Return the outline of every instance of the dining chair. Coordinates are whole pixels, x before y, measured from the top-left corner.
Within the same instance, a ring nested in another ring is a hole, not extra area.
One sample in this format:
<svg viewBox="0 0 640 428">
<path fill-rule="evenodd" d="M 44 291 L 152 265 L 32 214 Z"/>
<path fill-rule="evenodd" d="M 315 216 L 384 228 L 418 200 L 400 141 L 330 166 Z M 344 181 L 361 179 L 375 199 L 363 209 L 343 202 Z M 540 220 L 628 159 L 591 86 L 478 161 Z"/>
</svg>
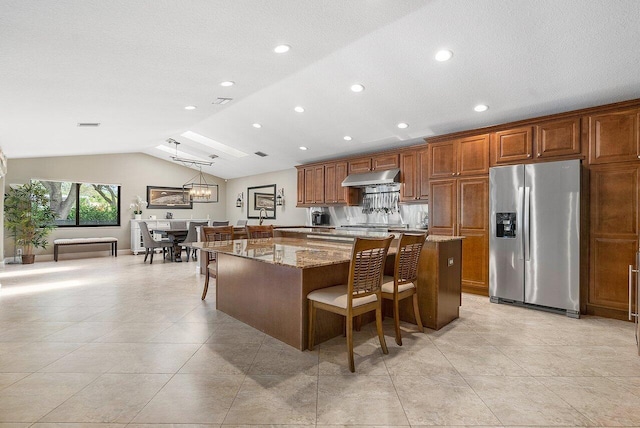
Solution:
<svg viewBox="0 0 640 428">
<path fill-rule="evenodd" d="M 395 339 L 397 344 L 401 346 L 402 342 L 399 317 L 399 301 L 407 298 L 412 297 L 412 302 L 414 314 L 419 331 L 424 332 L 419 310 L 417 289 L 415 284 L 418 274 L 419 259 L 421 251 L 426 239 L 426 234 L 401 234 L 398 242 L 394 265 L 394 276 L 383 276 L 382 291 L 382 298 L 393 301 L 393 308 L 395 328 Z"/>
<path fill-rule="evenodd" d="M 227 241 L 232 241 L 234 238 L 233 226 L 202 226 L 202 239 L 204 242 Z M 217 254 L 214 252 L 207 252 L 208 256 L 207 272 L 202 296 L 200 300 L 204 300 L 208 291 L 209 281 L 211 277 L 216 278 L 217 274 Z"/>
<path fill-rule="evenodd" d="M 247 234 L 247 239 L 256 239 L 269 238 L 273 238 L 274 233 L 274 229 L 273 225 L 269 225 L 253 226 L 247 225 L 245 227 Z"/>
<path fill-rule="evenodd" d="M 165 252 L 169 252 L 170 257 L 173 258 L 173 243 L 168 240 L 155 240 L 151 235 L 146 222 L 142 221 L 139 224 L 145 250 L 145 256 L 144 261 L 146 264 L 147 257 L 151 254 L 150 261 L 151 265 L 153 261 L 154 251 L 157 248 L 162 248 L 164 261 L 166 262 L 166 256 Z"/>
<path fill-rule="evenodd" d="M 194 261 L 197 261 L 197 249 L 192 247 L 191 244 L 198 241 L 198 227 L 207 226 L 208 222 L 196 222 L 192 221 L 189 223 L 187 235 L 182 243 L 182 249 L 186 250 L 186 261 L 189 262 L 190 254 L 191 254 Z"/>
<path fill-rule="evenodd" d="M 382 307 L 381 286 L 386 258 L 393 235 L 386 238 L 355 238 L 350 262 L 348 283 L 315 290 L 307 295 L 309 316 L 308 335 L 308 348 L 313 351 L 314 342 L 316 310 L 320 309 L 341 315 L 345 317 L 349 367 L 351 372 L 355 372 L 353 345 L 353 321 L 355 317 L 371 311 L 375 311 L 377 333 L 383 353 L 387 355 L 388 351 L 382 327 Z"/>
<path fill-rule="evenodd" d="M 247 226 L 248 220 L 244 219 L 240 219 L 238 220 L 237 221 L 236 226 L 243 227 Z"/>
<path fill-rule="evenodd" d="M 229 225 L 229 221 L 212 221 L 212 226 L 227 226 Z"/>
</svg>

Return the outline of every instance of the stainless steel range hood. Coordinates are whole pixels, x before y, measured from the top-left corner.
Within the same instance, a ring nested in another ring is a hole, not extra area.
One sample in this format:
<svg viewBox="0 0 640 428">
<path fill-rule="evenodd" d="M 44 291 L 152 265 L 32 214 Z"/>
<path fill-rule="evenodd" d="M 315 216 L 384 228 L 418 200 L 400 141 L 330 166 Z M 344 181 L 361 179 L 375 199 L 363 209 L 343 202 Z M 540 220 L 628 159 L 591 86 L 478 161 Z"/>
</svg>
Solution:
<svg viewBox="0 0 640 428">
<path fill-rule="evenodd" d="M 352 174 L 347 176 L 342 183 L 342 187 L 362 187 L 380 185 L 387 185 L 400 182 L 400 169 L 396 168 L 393 169 L 356 174 Z"/>
</svg>

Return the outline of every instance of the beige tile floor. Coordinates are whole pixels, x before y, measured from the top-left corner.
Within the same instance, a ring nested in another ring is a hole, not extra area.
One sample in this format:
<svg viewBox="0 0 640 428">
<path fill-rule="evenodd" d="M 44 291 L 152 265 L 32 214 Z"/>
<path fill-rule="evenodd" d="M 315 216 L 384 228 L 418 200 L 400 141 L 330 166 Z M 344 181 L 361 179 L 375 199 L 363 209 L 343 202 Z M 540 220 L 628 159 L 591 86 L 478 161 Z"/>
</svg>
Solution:
<svg viewBox="0 0 640 428">
<path fill-rule="evenodd" d="M 335 427 L 343 426 L 640 426 L 640 358 L 636 354 L 633 327 L 630 323 L 593 317 L 574 320 L 560 315 L 489 303 L 487 298 L 464 294 L 461 318 L 441 330 L 419 334 L 404 326 L 404 346 L 396 347 L 389 318 L 384 322 L 390 354 L 382 355 L 372 326 L 355 333 L 357 374 L 348 372 L 344 339 L 340 337 L 319 345 L 314 352 L 300 352 L 215 310 L 215 287 L 205 302 L 199 300 L 203 280 L 193 262 L 143 264 L 141 255 L 38 263 L 32 266 L 8 265 L 0 269 L 0 427 L 202 427 L 264 425 Z"/>
</svg>

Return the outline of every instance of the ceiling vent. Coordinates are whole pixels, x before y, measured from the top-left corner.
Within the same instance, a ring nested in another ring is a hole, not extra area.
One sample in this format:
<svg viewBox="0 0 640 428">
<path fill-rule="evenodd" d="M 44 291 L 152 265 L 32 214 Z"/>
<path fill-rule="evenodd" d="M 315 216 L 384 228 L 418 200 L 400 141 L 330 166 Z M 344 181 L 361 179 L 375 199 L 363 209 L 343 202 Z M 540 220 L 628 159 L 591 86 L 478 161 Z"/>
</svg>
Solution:
<svg viewBox="0 0 640 428">
<path fill-rule="evenodd" d="M 219 97 L 217 99 L 212 102 L 212 104 L 217 105 L 224 105 L 228 103 L 233 100 L 233 98 L 229 98 Z"/>
<path fill-rule="evenodd" d="M 255 154 L 261 157 L 264 157 L 269 156 L 265 153 L 260 151 L 256 152 L 255 153 Z"/>
<path fill-rule="evenodd" d="M 81 127 L 96 127 L 100 126 L 100 123 L 83 123 L 81 122 L 76 124 L 78 125 L 76 126 Z"/>
</svg>

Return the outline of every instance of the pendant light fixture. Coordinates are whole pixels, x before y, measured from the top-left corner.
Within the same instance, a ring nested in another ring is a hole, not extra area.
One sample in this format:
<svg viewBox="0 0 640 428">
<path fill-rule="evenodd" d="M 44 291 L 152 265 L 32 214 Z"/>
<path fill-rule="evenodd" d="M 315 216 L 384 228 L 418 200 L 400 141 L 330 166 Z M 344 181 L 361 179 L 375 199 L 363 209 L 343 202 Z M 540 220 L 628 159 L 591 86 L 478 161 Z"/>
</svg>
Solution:
<svg viewBox="0 0 640 428">
<path fill-rule="evenodd" d="M 209 184 L 206 180 L 202 171 L 202 166 L 212 166 L 214 162 L 180 157 L 178 153 L 178 146 L 180 143 L 172 139 L 168 139 L 167 142 L 175 145 L 176 150 L 176 154 L 171 157 L 173 161 L 182 163 L 185 167 L 197 167 L 199 172 L 182 186 L 185 191 L 185 195 L 188 194 L 189 200 L 194 203 L 207 203 L 218 202 L 218 186 L 215 184 Z"/>
</svg>

